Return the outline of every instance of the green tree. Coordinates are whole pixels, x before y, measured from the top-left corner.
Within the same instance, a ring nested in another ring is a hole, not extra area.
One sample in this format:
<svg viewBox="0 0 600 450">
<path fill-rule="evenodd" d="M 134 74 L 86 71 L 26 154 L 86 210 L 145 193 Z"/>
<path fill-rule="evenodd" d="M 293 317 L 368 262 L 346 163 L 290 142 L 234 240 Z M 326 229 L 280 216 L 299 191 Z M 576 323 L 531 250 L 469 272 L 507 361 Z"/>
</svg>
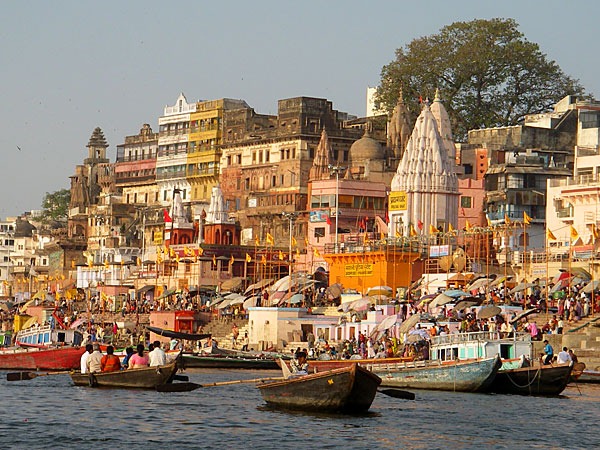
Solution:
<svg viewBox="0 0 600 450">
<path fill-rule="evenodd" d="M 377 93 L 377 100 L 384 109 L 391 111 L 396 104 L 401 86 L 405 103 L 416 117 L 420 111 L 419 99 L 433 98 L 437 89 L 448 112 L 456 141 L 465 140 L 468 130 L 483 128 L 515 125 L 524 119 L 525 115 L 545 112 L 551 109 L 557 101 L 567 95 L 585 96 L 585 91 L 578 81 L 564 74 L 556 62 L 550 60 L 540 50 L 538 45 L 526 40 L 513 19 L 496 19 L 487 20 L 480 19 L 467 22 L 457 22 L 442 28 L 438 34 L 415 39 L 404 48 L 396 49 L 396 59 L 382 68 L 380 86 Z"/>
<path fill-rule="evenodd" d="M 62 189 L 52 193 L 46 192 L 42 204 L 42 211 L 41 218 L 42 222 L 47 223 L 53 221 L 67 222 L 68 214 L 68 209 L 69 207 L 71 194 L 69 189 Z"/>
</svg>

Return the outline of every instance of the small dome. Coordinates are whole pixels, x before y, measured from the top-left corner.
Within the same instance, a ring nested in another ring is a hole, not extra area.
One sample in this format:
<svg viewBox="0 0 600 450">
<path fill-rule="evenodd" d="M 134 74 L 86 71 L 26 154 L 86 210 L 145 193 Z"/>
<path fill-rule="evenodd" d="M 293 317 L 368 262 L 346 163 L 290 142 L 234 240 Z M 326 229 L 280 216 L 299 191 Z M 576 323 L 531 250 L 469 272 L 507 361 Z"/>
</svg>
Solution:
<svg viewBox="0 0 600 450">
<path fill-rule="evenodd" d="M 354 142 L 350 148 L 349 154 L 349 158 L 351 161 L 372 160 L 376 160 L 385 159 L 385 153 L 383 148 L 380 143 L 371 137 L 367 131 L 362 138 Z"/>
</svg>

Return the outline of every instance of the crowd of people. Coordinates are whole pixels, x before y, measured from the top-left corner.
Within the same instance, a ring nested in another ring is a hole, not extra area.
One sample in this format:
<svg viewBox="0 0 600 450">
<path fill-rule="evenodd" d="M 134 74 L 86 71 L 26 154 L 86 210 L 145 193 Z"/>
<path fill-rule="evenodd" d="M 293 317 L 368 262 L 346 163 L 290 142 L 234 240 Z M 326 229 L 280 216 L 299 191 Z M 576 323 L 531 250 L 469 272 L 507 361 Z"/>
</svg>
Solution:
<svg viewBox="0 0 600 450">
<path fill-rule="evenodd" d="M 90 373 L 111 372 L 122 370 L 129 370 L 157 366 L 161 366 L 167 364 L 166 352 L 162 349 L 160 341 L 155 341 L 148 345 L 148 351 L 142 343 L 138 344 L 135 353 L 133 347 L 128 347 L 122 362 L 118 355 L 114 355 L 114 347 L 111 345 L 107 346 L 105 355 L 101 351 L 100 344 L 97 342 L 86 344 L 86 350 L 82 356 L 80 362 L 80 369 L 82 374 Z"/>
</svg>

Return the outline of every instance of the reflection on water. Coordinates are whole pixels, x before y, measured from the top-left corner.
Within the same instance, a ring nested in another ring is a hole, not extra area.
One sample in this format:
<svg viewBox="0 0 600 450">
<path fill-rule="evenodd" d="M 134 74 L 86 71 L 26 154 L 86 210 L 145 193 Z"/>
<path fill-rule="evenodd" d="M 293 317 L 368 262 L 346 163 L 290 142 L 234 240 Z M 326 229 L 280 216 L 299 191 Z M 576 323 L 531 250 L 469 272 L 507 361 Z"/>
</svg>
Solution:
<svg viewBox="0 0 600 450">
<path fill-rule="evenodd" d="M 160 393 L 152 391 L 118 390 L 100 390 L 84 387 L 73 387 L 67 374 L 8 383 L 2 373 L 0 387 L 3 414 L 0 423 L 0 448 L 106 448 L 149 449 L 153 448 L 302 449 L 389 449 L 544 448 L 598 448 L 596 421 L 600 413 L 600 385 L 570 385 L 562 397 L 551 398 L 416 391 L 416 400 L 411 402 L 378 394 L 369 413 L 357 416 L 287 412 L 267 407 L 252 383 L 203 388 L 187 393 Z M 186 371 L 191 381 L 198 383 L 276 376 L 276 371 L 245 372 L 194 369 Z"/>
</svg>

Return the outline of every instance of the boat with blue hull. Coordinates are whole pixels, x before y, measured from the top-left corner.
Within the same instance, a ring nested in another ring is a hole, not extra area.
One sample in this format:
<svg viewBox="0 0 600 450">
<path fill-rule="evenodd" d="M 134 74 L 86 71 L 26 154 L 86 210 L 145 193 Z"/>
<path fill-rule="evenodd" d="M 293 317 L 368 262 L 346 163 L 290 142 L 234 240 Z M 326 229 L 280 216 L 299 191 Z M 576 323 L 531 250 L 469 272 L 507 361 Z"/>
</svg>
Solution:
<svg viewBox="0 0 600 450">
<path fill-rule="evenodd" d="M 445 362 L 439 360 L 417 361 L 389 364 L 379 364 L 366 367 L 382 378 L 382 387 L 387 387 L 468 392 L 484 392 L 488 390 L 493 382 L 501 365 L 499 356 L 490 358 L 461 361 L 456 360 Z"/>
</svg>

